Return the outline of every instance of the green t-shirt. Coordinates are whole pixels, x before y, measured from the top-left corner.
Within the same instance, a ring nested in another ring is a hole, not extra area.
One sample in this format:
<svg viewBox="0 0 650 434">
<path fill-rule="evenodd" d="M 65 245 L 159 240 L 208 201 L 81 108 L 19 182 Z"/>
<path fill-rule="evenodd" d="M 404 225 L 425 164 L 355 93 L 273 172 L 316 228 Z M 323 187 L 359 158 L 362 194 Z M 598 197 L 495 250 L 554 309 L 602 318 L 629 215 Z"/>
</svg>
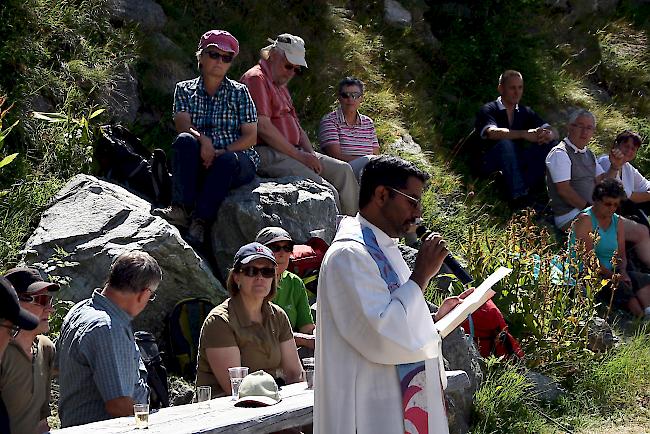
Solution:
<svg viewBox="0 0 650 434">
<path fill-rule="evenodd" d="M 273 302 L 283 308 L 289 319 L 291 326 L 294 331 L 298 331 L 303 326 L 314 323 L 305 287 L 300 277 L 290 272 L 285 270 L 278 284 L 277 293 Z"/>
</svg>

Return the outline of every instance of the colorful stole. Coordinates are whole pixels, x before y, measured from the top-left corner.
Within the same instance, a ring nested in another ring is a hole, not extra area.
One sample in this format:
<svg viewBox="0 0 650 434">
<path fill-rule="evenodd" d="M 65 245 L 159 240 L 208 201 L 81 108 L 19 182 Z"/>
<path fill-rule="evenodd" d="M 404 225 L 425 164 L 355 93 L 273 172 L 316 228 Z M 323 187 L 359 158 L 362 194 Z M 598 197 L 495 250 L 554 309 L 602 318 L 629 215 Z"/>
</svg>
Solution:
<svg viewBox="0 0 650 434">
<path fill-rule="evenodd" d="M 441 392 L 443 388 L 433 387 L 427 387 L 427 377 L 432 379 L 439 378 L 443 381 L 440 372 L 444 373 L 444 367 L 440 350 L 439 362 L 432 360 L 403 364 L 396 366 L 401 388 L 405 434 L 428 434 L 431 427 L 433 434 L 448 434 L 448 427 L 446 414 L 444 408 L 444 397 Z M 361 238 L 357 238 L 359 234 L 348 239 L 362 243 L 378 266 L 382 278 L 386 283 L 390 293 L 400 287 L 400 279 L 381 249 L 371 228 L 361 225 Z"/>
</svg>

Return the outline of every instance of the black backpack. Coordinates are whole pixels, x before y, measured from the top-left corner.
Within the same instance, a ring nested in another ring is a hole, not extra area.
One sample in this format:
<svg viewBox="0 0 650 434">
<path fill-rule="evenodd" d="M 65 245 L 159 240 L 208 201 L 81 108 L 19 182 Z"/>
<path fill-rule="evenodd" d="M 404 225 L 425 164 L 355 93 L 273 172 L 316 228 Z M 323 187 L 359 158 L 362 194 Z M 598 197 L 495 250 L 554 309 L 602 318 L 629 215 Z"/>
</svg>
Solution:
<svg viewBox="0 0 650 434">
<path fill-rule="evenodd" d="M 157 409 L 169 406 L 169 397 L 167 375 L 167 371 L 154 336 L 150 333 L 145 331 L 138 331 L 134 333 L 135 340 L 140 352 L 141 357 L 147 369 L 147 380 L 150 390 L 150 408 Z"/>
<path fill-rule="evenodd" d="M 99 167 L 99 174 L 111 181 L 123 186 L 159 207 L 163 207 L 171 204 L 171 176 L 168 171 L 165 152 L 161 149 L 155 149 L 152 154 L 134 134 L 121 125 L 105 125 L 100 127 L 100 134 L 94 150 L 94 157 Z"/>
</svg>

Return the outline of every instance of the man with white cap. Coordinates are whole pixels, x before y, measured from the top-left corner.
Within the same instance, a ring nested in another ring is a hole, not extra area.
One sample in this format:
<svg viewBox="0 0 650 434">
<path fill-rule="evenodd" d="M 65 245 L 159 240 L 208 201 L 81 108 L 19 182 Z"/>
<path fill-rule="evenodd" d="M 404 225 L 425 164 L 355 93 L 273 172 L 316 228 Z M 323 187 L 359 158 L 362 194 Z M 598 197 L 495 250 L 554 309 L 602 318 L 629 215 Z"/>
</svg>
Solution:
<svg viewBox="0 0 650 434">
<path fill-rule="evenodd" d="M 11 341 L 21 330 L 34 330 L 39 324 L 38 318 L 33 314 L 21 307 L 15 290 L 10 281 L 3 277 L 0 277 L 0 361 L 4 358 L 5 351 Z M 10 433 L 10 428 L 9 419 L 6 408 L 0 395 L 0 432 L 5 433 Z"/>
<path fill-rule="evenodd" d="M 50 414 L 49 401 L 55 351 L 54 345 L 50 339 L 42 334 L 49 331 L 49 317 L 52 312 L 53 291 L 59 291 L 59 284 L 44 281 L 37 269 L 29 267 L 20 267 L 9 270 L 4 277 L 10 281 L 16 290 L 21 307 L 39 318 L 39 325 L 33 331 L 21 330 L 7 348 L 0 367 L 0 392 L 2 399 L 6 404 L 12 433 L 40 433 L 49 431 L 47 418 Z"/>
<path fill-rule="evenodd" d="M 250 69 L 239 80 L 247 85 L 256 106 L 259 118 L 256 149 L 262 161 L 258 171 L 262 176 L 279 177 L 292 175 L 306 178 L 329 187 L 333 194 L 340 213 L 354 216 L 358 208 L 358 184 L 351 168 L 346 162 L 315 152 L 307 135 L 300 125 L 287 85 L 294 76 L 300 74 L 306 68 L 304 40 L 300 37 L 285 33 L 278 36 L 271 44 L 260 51 L 261 57 L 259 63 Z"/>
<path fill-rule="evenodd" d="M 250 182 L 254 177 L 259 158 L 253 147 L 257 136 L 257 111 L 246 86 L 225 76 L 239 51 L 239 42 L 226 30 L 209 30 L 200 38 L 196 54 L 200 77 L 177 83 L 174 96 L 174 121 L 178 136 L 174 142 L 172 206 L 154 210 L 153 214 L 158 215 L 178 226 L 189 226 L 189 241 L 197 246 L 203 244 L 207 227 L 216 217 L 219 208 L 229 190 Z"/>
</svg>

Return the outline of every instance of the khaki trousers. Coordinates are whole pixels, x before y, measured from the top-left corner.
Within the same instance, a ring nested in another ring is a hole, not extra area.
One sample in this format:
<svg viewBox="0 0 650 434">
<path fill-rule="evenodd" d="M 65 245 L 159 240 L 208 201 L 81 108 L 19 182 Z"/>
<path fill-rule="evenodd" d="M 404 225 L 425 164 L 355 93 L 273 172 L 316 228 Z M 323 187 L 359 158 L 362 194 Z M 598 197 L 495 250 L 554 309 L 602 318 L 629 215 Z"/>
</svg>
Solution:
<svg viewBox="0 0 650 434">
<path fill-rule="evenodd" d="M 316 173 L 305 165 L 283 153 L 276 150 L 269 146 L 256 146 L 255 149 L 261 158 L 261 163 L 258 169 L 259 174 L 266 177 L 300 176 L 326 186 L 331 190 L 334 196 L 339 213 L 354 216 L 358 210 L 358 204 L 359 186 L 349 163 L 315 152 L 322 166 L 322 171 L 320 175 Z"/>
</svg>

